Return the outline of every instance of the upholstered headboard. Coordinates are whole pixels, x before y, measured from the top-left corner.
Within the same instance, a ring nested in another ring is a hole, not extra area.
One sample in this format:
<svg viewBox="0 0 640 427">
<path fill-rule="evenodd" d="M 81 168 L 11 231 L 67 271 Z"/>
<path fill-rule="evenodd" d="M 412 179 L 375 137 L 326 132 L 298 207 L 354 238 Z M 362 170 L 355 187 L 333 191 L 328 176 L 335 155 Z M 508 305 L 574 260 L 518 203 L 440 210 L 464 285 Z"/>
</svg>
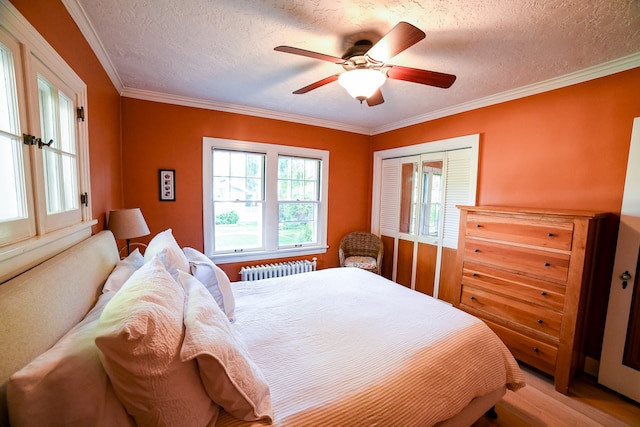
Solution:
<svg viewBox="0 0 640 427">
<path fill-rule="evenodd" d="M 8 425 L 8 416 L 6 404 L 6 384 L 9 377 L 15 372 L 25 366 L 37 356 L 51 347 L 70 329 L 81 320 L 95 303 L 105 281 L 119 260 L 118 250 L 113 235 L 110 231 L 103 231 L 94 235 L 13 279 L 0 285 L 0 426 Z"/>
</svg>

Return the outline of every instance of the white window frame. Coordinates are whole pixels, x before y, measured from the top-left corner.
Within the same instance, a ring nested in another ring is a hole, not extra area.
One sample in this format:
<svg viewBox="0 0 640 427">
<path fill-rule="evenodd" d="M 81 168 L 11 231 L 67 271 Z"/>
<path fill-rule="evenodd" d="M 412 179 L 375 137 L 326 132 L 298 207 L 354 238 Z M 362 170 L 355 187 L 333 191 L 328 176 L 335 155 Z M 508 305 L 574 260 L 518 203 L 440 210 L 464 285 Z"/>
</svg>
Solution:
<svg viewBox="0 0 640 427">
<path fill-rule="evenodd" d="M 263 143 L 207 137 L 203 137 L 203 216 L 204 246 L 205 254 L 218 263 L 238 262 L 308 255 L 326 253 L 327 247 L 328 205 L 329 162 L 329 151 L 323 150 Z M 261 153 L 266 154 L 265 175 L 265 200 L 263 230 L 263 249 L 252 251 L 246 251 L 233 253 L 215 254 L 213 245 L 214 233 L 214 222 L 212 204 L 213 195 L 212 180 L 212 152 L 214 148 L 219 149 Z M 318 210 L 318 225 L 317 244 L 298 247 L 278 248 L 278 213 L 277 182 L 278 156 L 302 157 L 322 160 L 320 199 Z"/>
<path fill-rule="evenodd" d="M 39 112 L 37 92 L 37 69 L 45 69 L 75 91 L 75 105 L 85 107 L 85 121 L 76 121 L 76 126 L 78 157 L 78 186 L 79 194 L 90 193 L 90 186 L 87 90 L 86 84 L 12 4 L 5 0 L 0 0 L 0 27 L 14 38 L 20 45 L 21 64 L 15 68 L 18 73 L 21 66 L 23 75 L 19 77 L 23 86 L 19 102 L 21 113 L 20 133 L 39 136 Z M 59 226 L 47 225 L 46 210 L 39 201 L 45 189 L 41 180 L 41 150 L 35 146 L 28 146 L 24 155 L 30 160 L 25 165 L 26 179 L 32 188 L 28 195 L 30 199 L 28 209 L 35 226 L 31 235 L 19 241 L 10 242 L 0 246 L 0 283 L 34 266 L 91 235 L 91 227 L 98 222 L 92 218 L 91 198 L 87 197 L 87 204 L 80 207 L 80 217 L 70 223 L 65 223 Z M 14 61 L 18 60 L 14 54 Z"/>
</svg>

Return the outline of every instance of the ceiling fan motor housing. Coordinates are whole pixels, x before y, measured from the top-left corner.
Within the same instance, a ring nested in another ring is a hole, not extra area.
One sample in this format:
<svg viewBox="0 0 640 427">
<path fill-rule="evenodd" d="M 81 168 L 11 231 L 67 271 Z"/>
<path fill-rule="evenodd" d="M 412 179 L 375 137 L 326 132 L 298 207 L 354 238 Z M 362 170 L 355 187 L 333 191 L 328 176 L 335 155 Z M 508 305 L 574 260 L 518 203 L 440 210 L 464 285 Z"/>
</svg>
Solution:
<svg viewBox="0 0 640 427">
<path fill-rule="evenodd" d="M 348 71 L 350 70 L 362 68 L 370 68 L 378 70 L 382 69 L 383 63 L 376 61 L 365 54 L 374 46 L 372 42 L 368 40 L 358 40 L 352 47 L 348 49 L 342 57 L 345 61 L 342 65 L 344 69 Z"/>
</svg>

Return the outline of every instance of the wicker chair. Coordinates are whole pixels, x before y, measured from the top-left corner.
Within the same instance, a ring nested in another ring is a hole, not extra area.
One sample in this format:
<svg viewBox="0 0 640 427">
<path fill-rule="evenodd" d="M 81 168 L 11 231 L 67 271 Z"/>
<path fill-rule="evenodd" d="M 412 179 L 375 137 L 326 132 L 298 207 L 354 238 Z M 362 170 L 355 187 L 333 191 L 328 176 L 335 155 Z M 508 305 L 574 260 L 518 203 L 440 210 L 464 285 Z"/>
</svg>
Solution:
<svg viewBox="0 0 640 427">
<path fill-rule="evenodd" d="M 356 267 L 380 274 L 383 254 L 383 244 L 379 237 L 369 232 L 364 232 L 358 231 L 349 233 L 343 237 L 340 243 L 339 252 L 340 265 L 343 267 Z"/>
</svg>

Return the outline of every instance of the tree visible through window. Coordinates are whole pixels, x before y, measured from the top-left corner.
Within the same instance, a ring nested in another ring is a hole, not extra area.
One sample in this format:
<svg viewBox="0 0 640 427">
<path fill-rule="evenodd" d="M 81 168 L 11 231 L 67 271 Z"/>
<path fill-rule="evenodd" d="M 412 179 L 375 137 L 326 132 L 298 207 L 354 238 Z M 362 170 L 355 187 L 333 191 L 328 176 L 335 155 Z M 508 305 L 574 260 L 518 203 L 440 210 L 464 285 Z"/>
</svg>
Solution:
<svg viewBox="0 0 640 427">
<path fill-rule="evenodd" d="M 240 152 L 215 149 L 213 153 L 213 196 L 215 219 L 215 251 L 238 251 L 248 249 L 263 248 L 262 236 L 264 195 L 264 154 Z"/>
<path fill-rule="evenodd" d="M 278 160 L 278 191 L 279 213 L 279 246 L 298 245 L 314 242 L 317 234 L 317 209 L 320 198 L 319 190 L 320 186 L 320 173 L 321 161 L 314 159 L 309 159 L 280 156 Z"/>
</svg>

